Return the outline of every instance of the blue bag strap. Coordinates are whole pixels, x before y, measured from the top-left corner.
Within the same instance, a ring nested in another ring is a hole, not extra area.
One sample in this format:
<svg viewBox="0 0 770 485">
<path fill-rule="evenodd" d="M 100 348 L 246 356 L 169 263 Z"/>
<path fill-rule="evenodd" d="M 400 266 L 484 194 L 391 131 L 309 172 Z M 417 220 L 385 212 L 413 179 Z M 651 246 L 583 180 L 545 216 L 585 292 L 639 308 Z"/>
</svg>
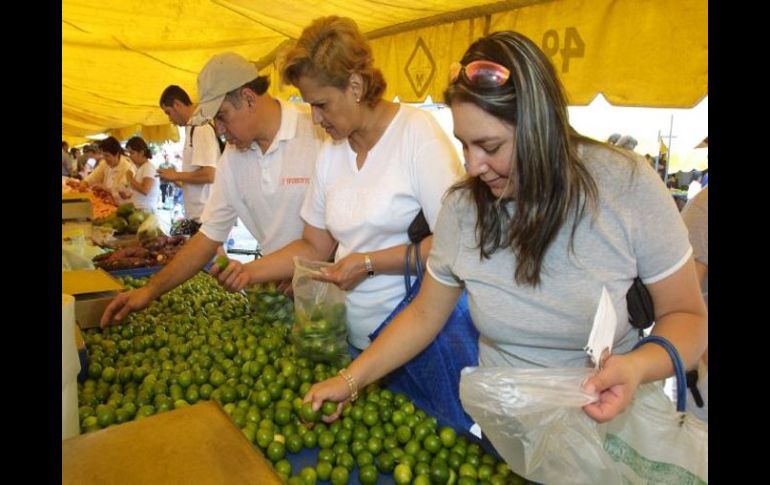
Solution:
<svg viewBox="0 0 770 485">
<path fill-rule="evenodd" d="M 418 243 L 410 243 L 407 247 L 405 258 L 404 273 L 404 281 L 406 294 L 409 294 L 413 286 L 419 284 L 422 280 L 423 276 L 423 272 L 420 255 L 421 255 L 420 244 Z M 413 284 L 411 281 L 411 258 L 415 257 L 415 264 L 417 272 L 417 278 Z M 415 255 L 411 255 L 413 251 Z"/>
<path fill-rule="evenodd" d="M 412 244 L 409 244 L 406 249 L 404 269 L 404 278 L 405 290 L 408 295 L 411 287 L 410 268 L 410 255 L 412 247 Z"/>
<path fill-rule="evenodd" d="M 679 353 L 671 342 L 663 337 L 656 335 L 650 335 L 641 339 L 634 345 L 633 350 L 646 343 L 655 343 L 662 346 L 668 353 L 673 363 L 677 385 L 677 411 L 684 412 L 686 405 L 686 395 L 687 387 L 684 366 Z"/>
<path fill-rule="evenodd" d="M 421 250 L 420 243 L 415 243 L 415 263 L 417 274 L 418 281 L 422 281 L 423 277 L 423 270 L 421 260 Z"/>
</svg>

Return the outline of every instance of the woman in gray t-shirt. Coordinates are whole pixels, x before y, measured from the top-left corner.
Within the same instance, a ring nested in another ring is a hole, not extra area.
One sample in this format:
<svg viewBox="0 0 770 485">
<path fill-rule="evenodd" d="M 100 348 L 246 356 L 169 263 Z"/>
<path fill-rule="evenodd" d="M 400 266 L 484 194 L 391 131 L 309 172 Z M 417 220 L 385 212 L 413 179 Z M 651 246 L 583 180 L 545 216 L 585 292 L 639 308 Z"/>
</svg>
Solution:
<svg viewBox="0 0 770 485">
<path fill-rule="evenodd" d="M 706 310 L 698 288 L 688 235 L 670 195 L 656 174 L 641 158 L 577 134 L 569 125 L 565 97 L 553 67 L 542 51 L 528 38 L 513 32 L 497 32 L 473 43 L 454 72 L 445 97 L 452 110 L 455 135 L 462 143 L 468 176 L 450 190 L 439 214 L 425 280 L 416 300 L 339 376 L 315 385 L 307 395 L 317 409 L 323 400 L 346 401 L 358 390 L 411 359 L 437 335 L 465 287 L 468 291 L 471 315 L 480 332 L 480 365 L 527 367 L 585 367 L 589 365 L 584 351 L 602 288 L 606 286 L 619 320 L 613 351 L 601 370 L 585 383 L 587 391 L 598 391 L 600 400 L 583 408 L 597 422 L 610 420 L 628 406 L 639 383 L 659 380 L 673 374 L 673 364 L 663 347 L 646 344 L 631 352 L 637 332 L 628 325 L 625 295 L 637 275 L 648 286 L 656 311 L 653 333 L 669 340 L 676 347 L 687 369 L 695 364 L 707 343 Z"/>
</svg>

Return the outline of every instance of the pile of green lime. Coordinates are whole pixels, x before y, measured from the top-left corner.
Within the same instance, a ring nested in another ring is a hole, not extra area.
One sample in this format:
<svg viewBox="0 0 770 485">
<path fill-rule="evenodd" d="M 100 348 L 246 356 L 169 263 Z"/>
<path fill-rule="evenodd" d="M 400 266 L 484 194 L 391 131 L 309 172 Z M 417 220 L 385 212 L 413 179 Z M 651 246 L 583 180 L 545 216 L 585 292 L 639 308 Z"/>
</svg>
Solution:
<svg viewBox="0 0 770 485">
<path fill-rule="evenodd" d="M 318 411 L 302 401 L 312 384 L 336 375 L 340 367 L 297 356 L 289 338 L 290 326 L 253 309 L 242 294 L 226 292 L 209 274 L 201 273 L 154 302 L 146 310 L 129 315 L 125 324 L 103 330 L 91 329 L 84 331 L 89 356 L 88 379 L 78 386 L 81 431 L 86 433 L 191 405 L 201 400 L 216 400 L 251 443 L 271 461 L 277 473 L 290 484 L 347 483 L 357 470 L 360 483 L 371 484 L 387 476 L 397 483 L 510 484 L 526 483 L 493 456 L 449 427 L 439 427 L 437 420 L 416 407 L 407 397 L 374 384 L 362 390 L 357 401 L 344 407 L 339 420 L 327 425 L 320 418 L 337 412 L 337 404 L 326 401 Z M 316 464 L 295 471 L 288 457 L 309 448 L 317 454 Z M 276 312 L 282 303 L 278 298 L 261 299 L 267 312 Z M 123 282 L 132 287 L 141 286 L 147 279 L 126 277 Z M 255 290 L 253 296 L 276 296 L 269 287 L 264 295 Z"/>
</svg>

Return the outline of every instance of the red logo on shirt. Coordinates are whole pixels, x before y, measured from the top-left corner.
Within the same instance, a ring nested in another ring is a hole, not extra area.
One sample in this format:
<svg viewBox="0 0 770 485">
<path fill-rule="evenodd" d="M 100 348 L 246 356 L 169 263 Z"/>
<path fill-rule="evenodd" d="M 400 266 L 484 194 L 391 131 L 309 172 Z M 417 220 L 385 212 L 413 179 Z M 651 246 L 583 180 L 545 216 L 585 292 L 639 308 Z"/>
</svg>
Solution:
<svg viewBox="0 0 770 485">
<path fill-rule="evenodd" d="M 281 177 L 281 185 L 286 185 L 309 184 L 311 178 L 307 177 Z"/>
</svg>

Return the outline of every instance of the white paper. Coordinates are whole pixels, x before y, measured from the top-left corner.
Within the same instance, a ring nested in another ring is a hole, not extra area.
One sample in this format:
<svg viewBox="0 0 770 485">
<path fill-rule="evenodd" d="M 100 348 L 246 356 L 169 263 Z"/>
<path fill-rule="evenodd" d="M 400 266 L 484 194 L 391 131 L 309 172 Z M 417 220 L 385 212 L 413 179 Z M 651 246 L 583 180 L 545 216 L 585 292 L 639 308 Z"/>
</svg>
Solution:
<svg viewBox="0 0 770 485">
<path fill-rule="evenodd" d="M 617 323 L 617 316 L 609 294 L 603 285 L 601 295 L 597 309 L 594 318 L 592 329 L 586 347 L 584 348 L 597 368 L 603 363 L 602 355 L 606 354 L 605 358 L 611 354 Z"/>
</svg>

